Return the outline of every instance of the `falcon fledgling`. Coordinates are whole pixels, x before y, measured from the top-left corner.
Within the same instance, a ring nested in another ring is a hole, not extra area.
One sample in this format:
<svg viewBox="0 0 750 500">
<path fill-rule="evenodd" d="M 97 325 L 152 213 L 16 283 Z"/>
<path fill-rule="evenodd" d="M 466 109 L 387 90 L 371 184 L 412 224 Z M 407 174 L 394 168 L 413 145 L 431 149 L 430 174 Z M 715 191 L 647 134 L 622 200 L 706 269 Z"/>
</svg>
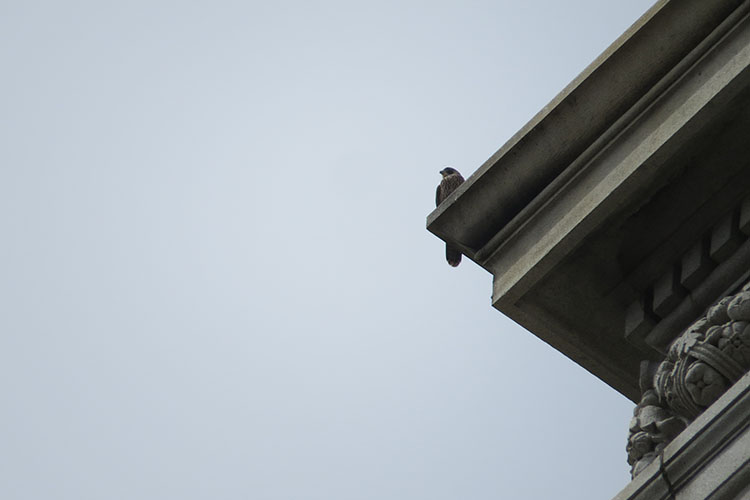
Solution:
<svg viewBox="0 0 750 500">
<path fill-rule="evenodd" d="M 447 167 L 439 172 L 443 177 L 437 189 L 436 196 L 436 206 L 439 206 L 460 184 L 464 182 L 464 179 L 458 171 L 451 167 Z M 454 267 L 458 266 L 461 261 L 462 251 L 446 243 L 446 258 L 449 264 Z"/>
</svg>

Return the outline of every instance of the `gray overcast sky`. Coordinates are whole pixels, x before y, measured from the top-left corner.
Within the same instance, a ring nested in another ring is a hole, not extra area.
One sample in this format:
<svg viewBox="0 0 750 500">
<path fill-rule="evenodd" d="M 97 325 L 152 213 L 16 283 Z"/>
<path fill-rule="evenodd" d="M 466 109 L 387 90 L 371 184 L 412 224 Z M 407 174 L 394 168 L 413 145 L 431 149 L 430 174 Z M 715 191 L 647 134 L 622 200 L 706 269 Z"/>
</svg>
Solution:
<svg viewBox="0 0 750 500">
<path fill-rule="evenodd" d="M 497 1 L 201 1 L 59 2 L 20 0 L 0 4 L 0 228 L 2 232 L 0 300 L 0 499 L 159 499 L 350 500 L 608 499 L 629 481 L 624 447 L 632 403 L 494 310 L 490 305 L 491 276 L 468 260 L 455 270 L 445 264 L 443 244 L 424 229 L 442 166 L 453 165 L 467 177 L 646 10 L 651 0 Z"/>
</svg>

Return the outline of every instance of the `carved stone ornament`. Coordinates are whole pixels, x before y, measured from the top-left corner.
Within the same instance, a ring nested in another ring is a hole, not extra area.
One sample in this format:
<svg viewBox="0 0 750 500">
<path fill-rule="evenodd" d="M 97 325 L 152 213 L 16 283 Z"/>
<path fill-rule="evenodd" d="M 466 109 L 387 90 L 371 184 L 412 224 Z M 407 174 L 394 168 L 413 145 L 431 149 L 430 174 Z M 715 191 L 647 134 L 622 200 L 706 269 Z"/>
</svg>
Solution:
<svg viewBox="0 0 750 500">
<path fill-rule="evenodd" d="M 635 409 L 630 426 L 627 446 L 628 462 L 631 466 L 631 475 L 634 477 L 658 456 L 668 443 L 750 369 L 750 282 L 739 293 L 726 297 L 710 308 L 705 316 L 693 324 L 671 344 L 665 360 L 659 363 L 644 362 L 642 369 L 642 399 Z"/>
</svg>

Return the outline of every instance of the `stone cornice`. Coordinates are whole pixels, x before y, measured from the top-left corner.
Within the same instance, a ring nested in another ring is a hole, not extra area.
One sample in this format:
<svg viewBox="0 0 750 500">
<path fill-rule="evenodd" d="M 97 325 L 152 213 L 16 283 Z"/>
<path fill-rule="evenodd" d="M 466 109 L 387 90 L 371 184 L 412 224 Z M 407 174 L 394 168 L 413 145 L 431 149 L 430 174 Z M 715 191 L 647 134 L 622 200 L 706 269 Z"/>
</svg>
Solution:
<svg viewBox="0 0 750 500">
<path fill-rule="evenodd" d="M 750 0 L 666 0 L 659 2 L 428 217 L 428 230 L 462 249 L 466 255 L 494 275 L 493 306 L 633 400 L 639 399 L 638 368 L 641 359 L 660 360 L 666 345 L 682 331 L 689 315 L 681 314 L 677 320 L 648 323 L 626 331 L 627 311 L 640 301 L 653 306 L 654 287 L 668 295 L 658 297 L 663 319 L 691 306 L 695 316 L 714 299 L 707 297 L 691 303 L 706 287 L 687 290 L 664 288 L 661 280 L 675 277 L 673 265 L 729 212 L 750 195 L 750 146 L 745 137 L 750 125 Z M 722 264 L 720 272 L 736 277 L 739 271 Z M 732 284 L 722 282 L 711 287 L 713 293 Z"/>
<path fill-rule="evenodd" d="M 633 108 L 643 97 L 654 93 L 654 87 L 673 70 L 693 61 L 684 59 L 696 49 L 710 44 L 712 32 L 744 2 L 740 0 L 726 0 L 707 2 L 703 0 L 660 0 L 475 172 L 439 207 L 428 216 L 427 227 L 433 233 L 462 247 L 466 255 L 473 259 L 480 252 L 477 263 L 493 251 L 491 240 L 522 212 L 533 212 L 528 203 L 549 192 L 572 176 L 572 171 L 559 178 L 594 143 L 605 143 L 608 136 L 617 135 L 619 127 L 606 131 L 625 116 L 637 114 L 639 110 Z M 661 86 L 670 85 L 669 78 Z M 517 220 L 513 226 L 523 224 Z"/>
</svg>

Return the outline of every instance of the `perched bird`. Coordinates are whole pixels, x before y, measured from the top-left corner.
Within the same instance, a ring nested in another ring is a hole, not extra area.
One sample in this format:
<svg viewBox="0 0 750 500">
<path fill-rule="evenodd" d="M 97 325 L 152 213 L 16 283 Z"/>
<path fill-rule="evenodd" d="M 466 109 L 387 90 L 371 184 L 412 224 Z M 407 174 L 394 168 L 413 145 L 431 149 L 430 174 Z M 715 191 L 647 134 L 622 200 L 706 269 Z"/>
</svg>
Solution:
<svg viewBox="0 0 750 500">
<path fill-rule="evenodd" d="M 458 171 L 451 167 L 446 167 L 439 172 L 443 177 L 437 188 L 436 197 L 436 206 L 439 206 L 458 186 L 464 182 L 464 179 Z M 449 264 L 454 267 L 458 266 L 461 260 L 462 255 L 460 250 L 449 244 L 446 244 L 446 258 Z"/>
</svg>

